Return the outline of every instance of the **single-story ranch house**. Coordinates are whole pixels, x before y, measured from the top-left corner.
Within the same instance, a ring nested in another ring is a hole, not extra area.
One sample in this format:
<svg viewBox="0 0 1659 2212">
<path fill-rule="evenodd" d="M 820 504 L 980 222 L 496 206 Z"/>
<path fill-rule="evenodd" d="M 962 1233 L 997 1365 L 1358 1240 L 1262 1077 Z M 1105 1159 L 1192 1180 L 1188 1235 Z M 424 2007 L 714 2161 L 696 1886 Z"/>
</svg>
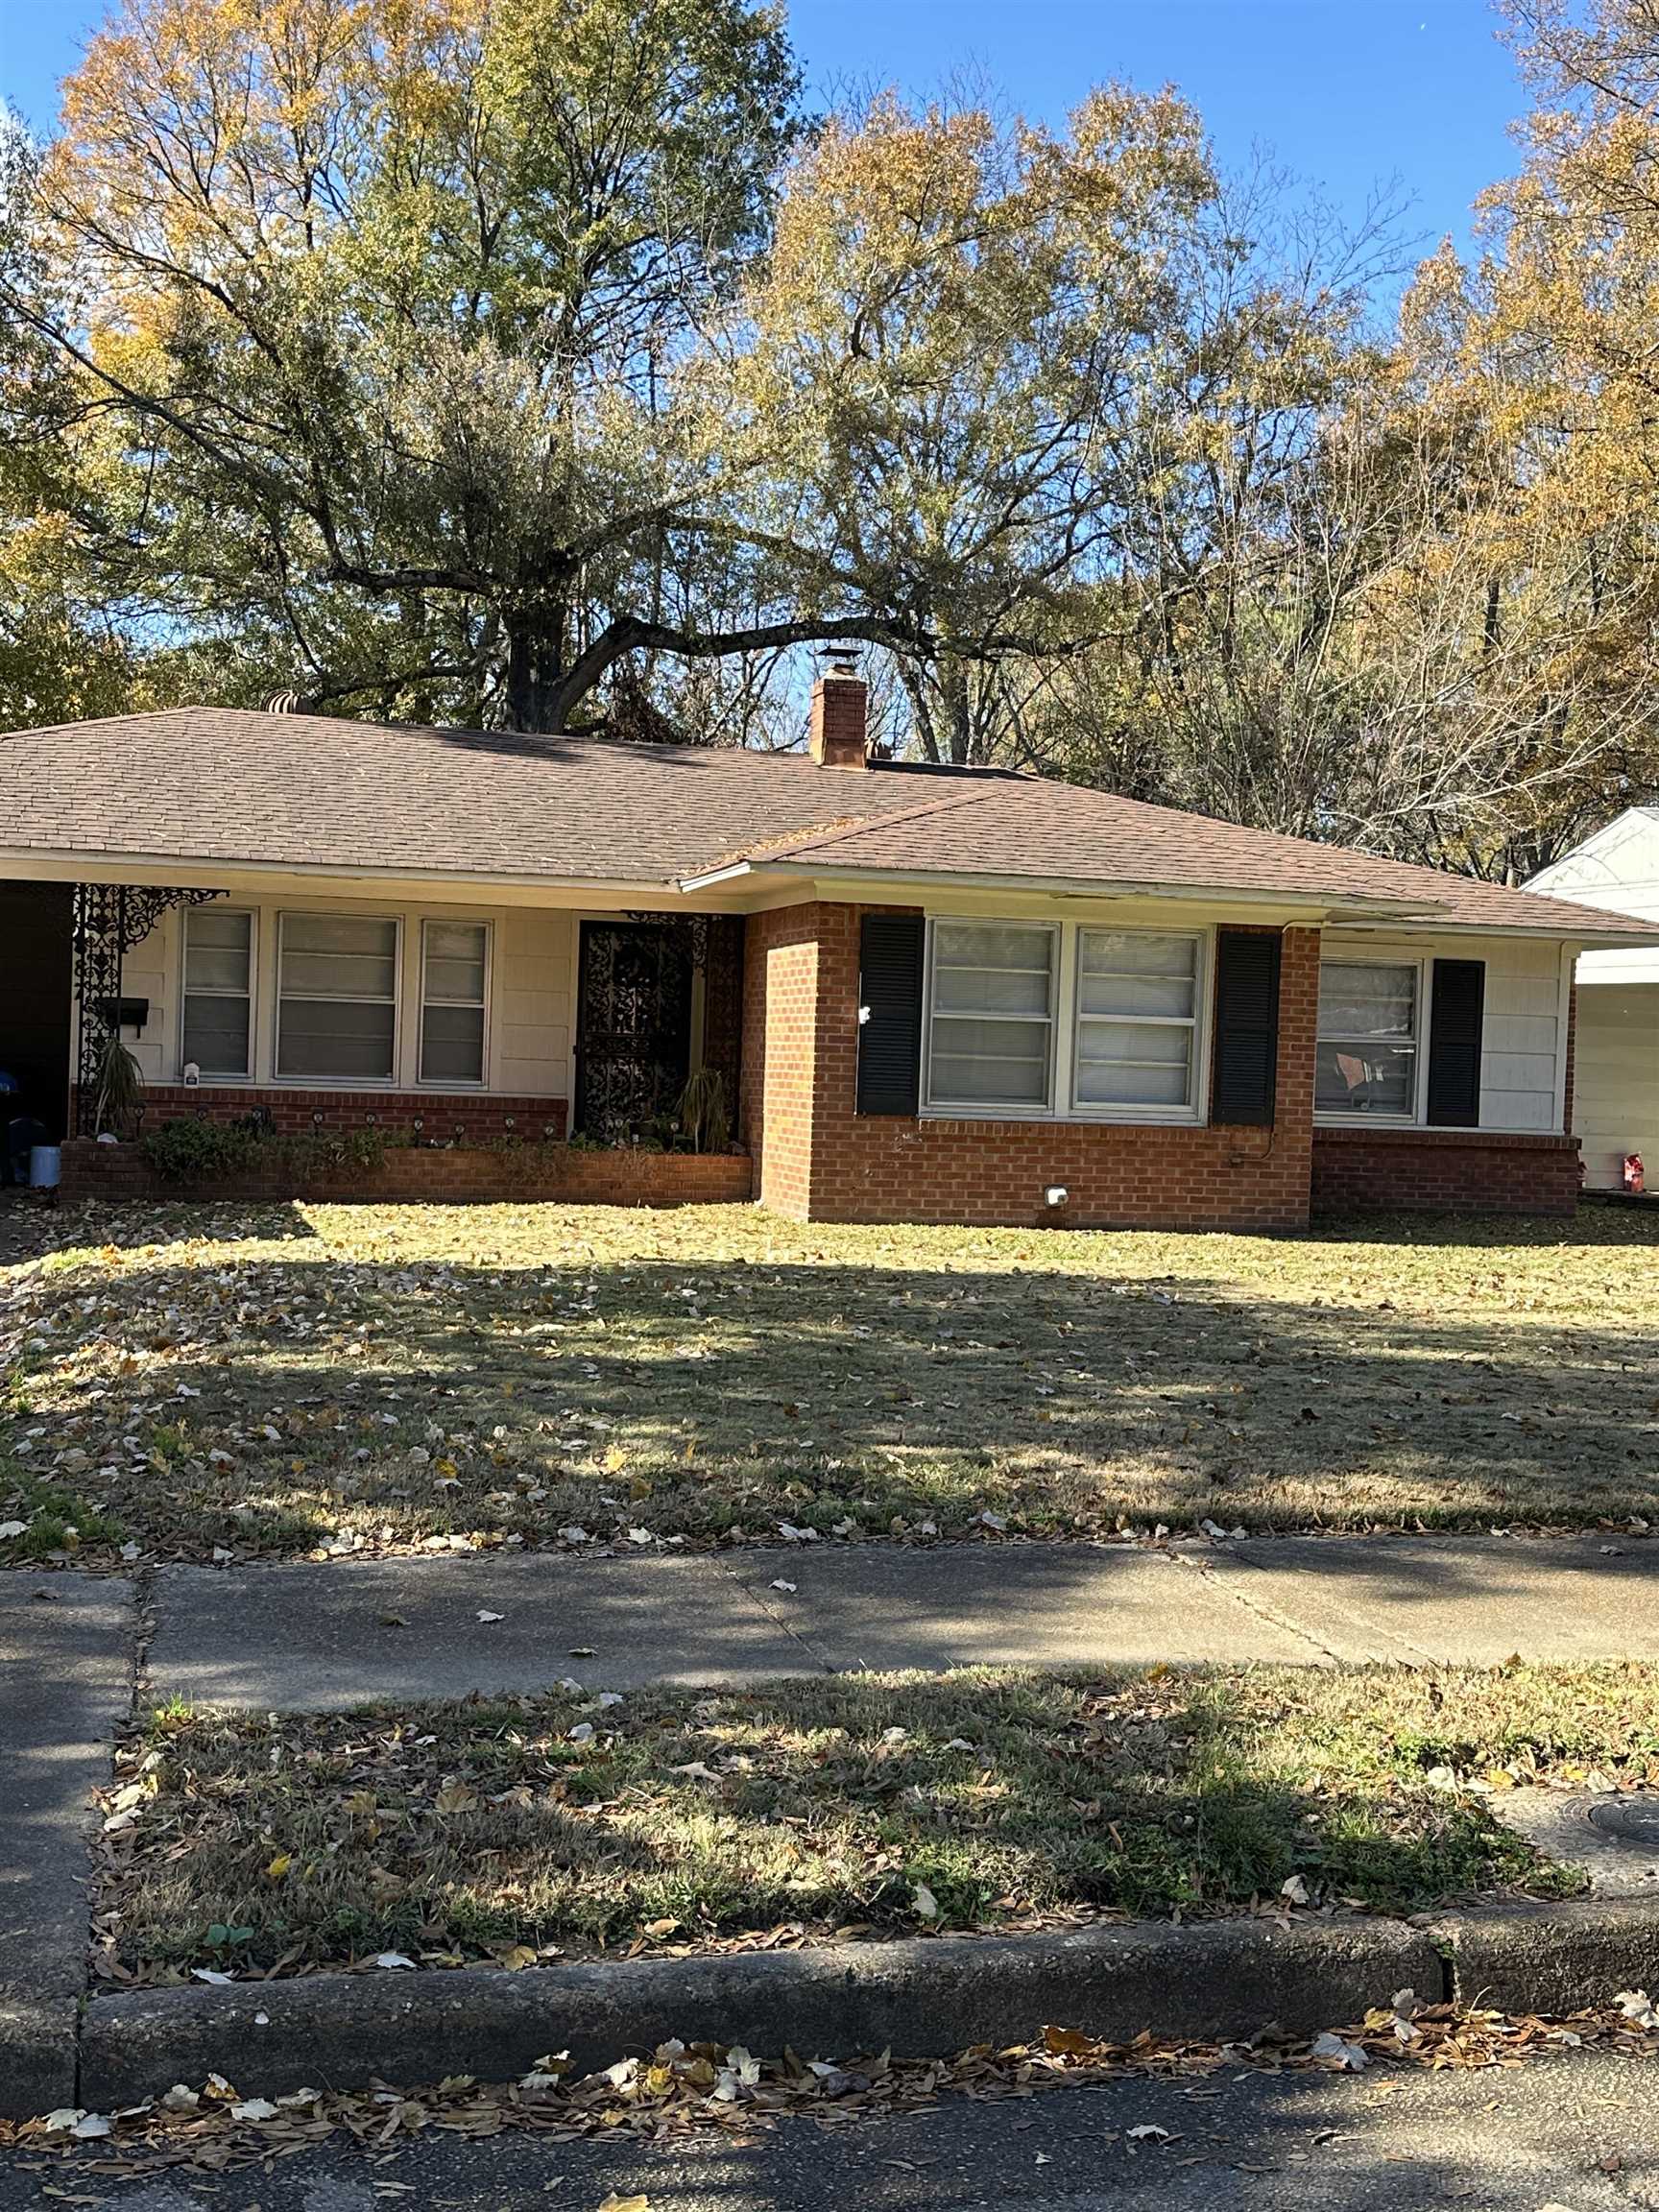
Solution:
<svg viewBox="0 0 1659 2212">
<path fill-rule="evenodd" d="M 349 1190 L 397 1196 L 749 1197 L 803 1219 L 1297 1229 L 1315 1212 L 1395 1205 L 1568 1211 L 1579 1182 L 1571 1120 L 1574 962 L 1582 949 L 1659 945 L 1659 926 L 1008 772 L 935 768 L 871 756 L 862 682 L 833 668 L 815 686 L 809 749 L 787 756 L 365 723 L 308 714 L 186 709 L 18 733 L 0 739 L 0 1063 L 49 1137 L 64 1133 L 64 1189 L 147 1190 L 156 1170 L 145 1143 L 95 1144 L 99 1073 L 111 1032 L 128 1039 L 145 1076 L 143 1137 L 188 1116 L 290 1136 L 375 1131 L 345 1170 Z M 690 1071 L 720 1075 L 735 1142 L 696 1156 L 673 1148 L 673 1116 Z M 269 1146 L 291 1178 L 299 1146 Z"/>
</svg>

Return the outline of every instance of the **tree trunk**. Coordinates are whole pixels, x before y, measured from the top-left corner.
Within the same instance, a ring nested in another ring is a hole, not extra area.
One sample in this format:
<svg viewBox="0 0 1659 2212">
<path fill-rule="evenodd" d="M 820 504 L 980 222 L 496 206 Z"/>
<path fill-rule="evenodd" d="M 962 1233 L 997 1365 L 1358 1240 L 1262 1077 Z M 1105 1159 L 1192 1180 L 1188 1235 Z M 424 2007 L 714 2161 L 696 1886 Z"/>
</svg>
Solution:
<svg viewBox="0 0 1659 2212">
<path fill-rule="evenodd" d="M 562 606 L 552 608 L 539 607 L 517 612 L 506 616 L 507 653 L 504 691 L 506 728 L 523 733 L 551 733 L 560 731 L 574 701 L 567 696 L 565 655 L 567 611 Z"/>
</svg>

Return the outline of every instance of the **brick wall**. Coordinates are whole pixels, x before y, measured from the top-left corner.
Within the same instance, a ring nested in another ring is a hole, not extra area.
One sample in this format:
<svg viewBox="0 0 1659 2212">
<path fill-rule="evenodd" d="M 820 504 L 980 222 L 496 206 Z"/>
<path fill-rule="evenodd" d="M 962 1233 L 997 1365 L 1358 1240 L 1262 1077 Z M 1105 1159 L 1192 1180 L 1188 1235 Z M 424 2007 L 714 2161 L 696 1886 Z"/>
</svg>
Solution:
<svg viewBox="0 0 1659 2212">
<path fill-rule="evenodd" d="M 1021 1224 L 1055 1220 L 1070 1226 L 1298 1228 L 1308 1219 L 1318 953 L 1317 930 L 1286 932 L 1281 984 L 1277 1121 L 1271 1129 L 856 1116 L 859 908 L 813 903 L 752 919 L 746 992 L 744 1120 L 762 1201 L 797 1218 Z M 1045 1208 L 1044 1189 L 1054 1182 L 1069 1188 L 1069 1203 L 1057 1216 Z"/>
<path fill-rule="evenodd" d="M 838 910 L 805 903 L 751 917 L 746 928 L 742 1069 L 739 1089 L 740 1129 L 756 1165 L 756 1195 L 765 1204 L 795 1218 L 807 1217 L 814 1104 L 820 916 Z"/>
<path fill-rule="evenodd" d="M 251 1168 L 228 1183 L 186 1187 L 159 1178 L 137 1144 L 114 1146 L 78 1140 L 63 1147 L 60 1197 L 70 1202 L 82 1199 L 180 1200 L 308 1198 L 391 1203 L 566 1202 L 649 1207 L 744 1202 L 752 1195 L 753 1164 L 747 1154 L 657 1154 L 625 1150 L 570 1150 L 559 1145 L 517 1152 L 481 1146 L 390 1147 L 379 1162 L 368 1166 L 314 1167 L 300 1175 L 279 1162 Z"/>
<path fill-rule="evenodd" d="M 390 1136 L 416 1136 L 425 1141 L 447 1142 L 460 1136 L 484 1141 L 501 1138 L 536 1141 L 564 1139 L 566 1123 L 566 1102 L 563 1098 L 494 1094 L 454 1094 L 283 1086 L 149 1084 L 144 1087 L 145 1129 L 182 1116 L 197 1116 L 220 1123 L 238 1120 L 256 1109 L 266 1111 L 281 1135 L 301 1135 L 317 1130 L 354 1130 L 375 1126 Z"/>
<path fill-rule="evenodd" d="M 1560 1134 L 1503 1134 L 1482 1130 L 1429 1131 L 1357 1128 L 1317 1128 L 1313 1137 L 1311 1211 L 1315 1216 L 1393 1210 L 1571 1214 L 1576 1206 L 1579 1185 L 1577 1139 Z"/>
</svg>

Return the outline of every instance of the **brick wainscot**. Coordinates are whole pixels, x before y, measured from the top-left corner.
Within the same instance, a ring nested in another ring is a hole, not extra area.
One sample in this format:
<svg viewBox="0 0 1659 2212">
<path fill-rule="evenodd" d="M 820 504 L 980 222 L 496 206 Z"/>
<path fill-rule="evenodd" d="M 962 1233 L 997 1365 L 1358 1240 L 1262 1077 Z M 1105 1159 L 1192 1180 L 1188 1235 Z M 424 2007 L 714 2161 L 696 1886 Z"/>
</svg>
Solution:
<svg viewBox="0 0 1659 2212">
<path fill-rule="evenodd" d="M 648 1206 L 745 1202 L 751 1195 L 754 1169 L 747 1154 L 661 1153 L 627 1148 L 588 1149 L 565 1144 L 566 1102 L 560 1098 L 237 1086 L 148 1086 L 144 1128 L 191 1116 L 228 1124 L 263 1109 L 279 1137 L 322 1137 L 375 1130 L 387 1140 L 384 1153 L 372 1163 L 295 1163 L 280 1152 L 226 1181 L 186 1186 L 158 1175 L 140 1143 L 113 1145 L 80 1140 L 62 1147 L 61 1198 L 317 1199 L 419 1203 L 544 1201 Z"/>
<path fill-rule="evenodd" d="M 1314 1217 L 1394 1211 L 1568 1215 L 1575 1211 L 1579 1189 L 1579 1140 L 1561 1134 L 1504 1134 L 1487 1131 L 1319 1127 L 1313 1138 L 1311 1209 Z"/>
</svg>

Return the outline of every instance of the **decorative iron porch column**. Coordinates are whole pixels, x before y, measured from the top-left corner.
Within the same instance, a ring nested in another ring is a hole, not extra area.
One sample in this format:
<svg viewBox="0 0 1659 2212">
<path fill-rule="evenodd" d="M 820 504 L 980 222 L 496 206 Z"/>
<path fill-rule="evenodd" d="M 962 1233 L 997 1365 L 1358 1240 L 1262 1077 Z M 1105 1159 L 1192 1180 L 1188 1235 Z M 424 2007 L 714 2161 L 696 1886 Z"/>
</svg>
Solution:
<svg viewBox="0 0 1659 2212">
<path fill-rule="evenodd" d="M 119 1035 L 119 1010 L 124 954 L 144 940 L 163 913 L 177 906 L 196 906 L 227 895 L 223 890 L 84 882 L 75 886 L 72 945 L 78 1016 L 75 1118 L 76 1134 L 95 1137 L 99 1070 L 109 1040 Z"/>
</svg>

